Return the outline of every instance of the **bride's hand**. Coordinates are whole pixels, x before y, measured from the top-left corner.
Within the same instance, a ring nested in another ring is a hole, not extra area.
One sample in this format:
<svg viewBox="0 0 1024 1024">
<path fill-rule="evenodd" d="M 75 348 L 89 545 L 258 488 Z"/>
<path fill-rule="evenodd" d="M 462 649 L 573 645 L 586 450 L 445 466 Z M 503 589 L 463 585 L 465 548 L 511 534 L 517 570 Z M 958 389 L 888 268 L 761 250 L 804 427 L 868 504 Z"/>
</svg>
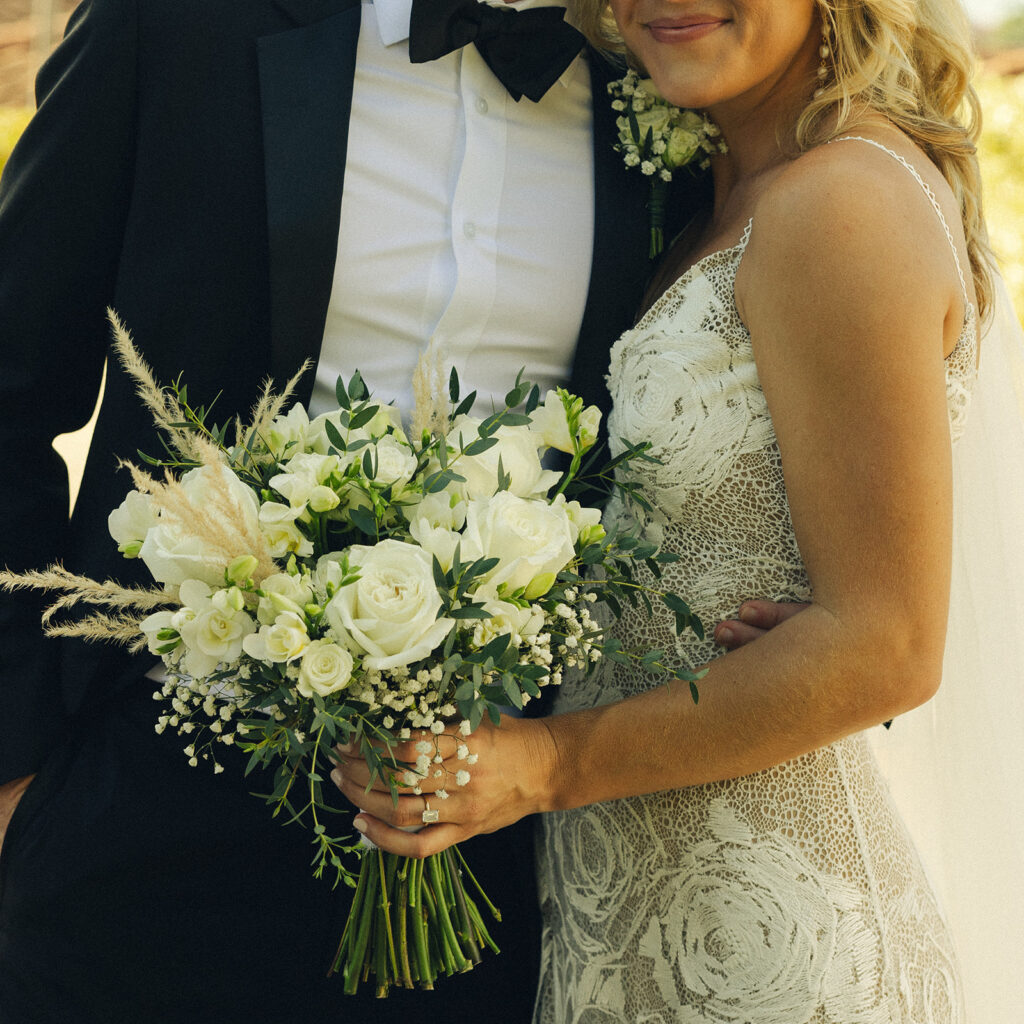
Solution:
<svg viewBox="0 0 1024 1024">
<path fill-rule="evenodd" d="M 412 764 L 428 750 L 431 761 L 426 777 L 418 780 L 419 795 L 410 787 L 401 785 L 396 806 L 386 780 L 377 779 L 368 791 L 370 774 L 367 764 L 352 747 L 336 747 L 339 764 L 330 776 L 347 799 L 362 811 L 353 822 L 376 845 L 392 853 L 415 857 L 429 856 L 477 834 L 493 832 L 537 811 L 547 809 L 547 794 L 555 763 L 555 751 L 551 733 L 541 720 L 504 717 L 497 728 L 486 718 L 472 735 L 464 737 L 453 727 L 436 736 L 427 731 L 414 733 L 413 739 L 395 748 L 395 759 Z M 436 822 L 413 833 L 400 830 L 424 825 L 424 811 L 437 812 Z M 457 785 L 460 771 L 470 774 L 464 785 Z M 473 756 L 472 764 L 459 754 Z M 421 742 L 428 747 L 416 749 Z"/>
</svg>

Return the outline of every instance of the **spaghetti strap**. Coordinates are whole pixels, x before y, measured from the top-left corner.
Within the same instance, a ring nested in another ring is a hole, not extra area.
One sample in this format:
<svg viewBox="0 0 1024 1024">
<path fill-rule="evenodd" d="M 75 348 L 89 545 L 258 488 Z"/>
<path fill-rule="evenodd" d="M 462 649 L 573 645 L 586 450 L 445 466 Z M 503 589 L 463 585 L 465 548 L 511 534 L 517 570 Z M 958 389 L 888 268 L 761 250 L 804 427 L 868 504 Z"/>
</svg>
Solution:
<svg viewBox="0 0 1024 1024">
<path fill-rule="evenodd" d="M 860 136 L 850 135 L 830 140 L 830 142 L 852 141 L 860 141 L 873 146 L 889 155 L 905 167 L 919 184 L 930 202 L 943 228 L 950 246 L 961 286 L 964 299 L 967 305 L 971 305 L 964 275 L 956 246 L 950 229 L 936 197 L 932 189 L 924 180 L 914 166 L 898 153 L 882 144 L 872 139 Z"/>
</svg>

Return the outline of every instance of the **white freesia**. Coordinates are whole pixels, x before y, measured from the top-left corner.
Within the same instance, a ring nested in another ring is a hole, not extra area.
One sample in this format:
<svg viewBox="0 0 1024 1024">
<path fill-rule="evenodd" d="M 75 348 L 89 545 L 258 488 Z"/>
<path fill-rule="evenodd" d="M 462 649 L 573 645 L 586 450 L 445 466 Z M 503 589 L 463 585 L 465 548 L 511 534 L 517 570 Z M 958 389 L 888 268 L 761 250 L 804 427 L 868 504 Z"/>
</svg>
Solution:
<svg viewBox="0 0 1024 1024">
<path fill-rule="evenodd" d="M 226 552 L 184 529 L 173 519 L 162 514 L 157 524 L 149 529 L 138 554 L 157 582 L 174 586 L 187 579 L 199 579 L 213 585 L 223 582 L 225 569 L 238 555 L 250 554 L 244 550 Z M 218 463 L 189 470 L 179 482 L 190 504 L 198 510 L 223 518 L 233 529 L 226 531 L 240 537 L 257 533 L 260 510 L 256 494 L 225 465 Z"/>
<path fill-rule="evenodd" d="M 554 471 L 543 470 L 538 451 L 545 443 L 539 434 L 525 426 L 501 426 L 492 436 L 498 442 L 480 454 L 452 456 L 452 468 L 465 479 L 462 489 L 469 498 L 487 498 L 498 491 L 498 463 L 510 480 L 508 490 L 515 495 L 526 497 L 545 494 L 560 480 L 560 475 Z M 478 429 L 482 421 L 468 416 L 460 416 L 455 422 L 448 436 L 448 444 L 455 448 L 470 446 L 478 437 Z"/>
<path fill-rule="evenodd" d="M 302 655 L 310 643 L 305 621 L 302 617 L 291 611 L 287 611 L 279 614 L 273 623 L 262 625 L 258 632 L 245 636 L 242 643 L 243 650 L 251 657 L 259 661 L 275 664 L 291 662 Z"/>
<path fill-rule="evenodd" d="M 241 656 L 244 637 L 255 631 L 256 623 L 243 609 L 237 588 L 211 591 L 202 581 L 188 580 L 181 585 L 179 595 L 185 606 L 172 616 L 172 626 L 180 632 L 185 649 L 179 665 L 187 674 L 195 678 L 207 677 L 216 671 L 219 665 L 235 662 Z"/>
<path fill-rule="evenodd" d="M 540 631 L 544 623 L 544 614 L 542 609 L 535 605 L 524 607 L 505 601 L 492 600 L 484 602 L 484 610 L 490 613 L 491 618 L 480 620 L 474 628 L 473 644 L 480 649 L 497 636 L 507 634 L 511 634 L 511 643 L 517 647 L 522 646 L 524 638 L 536 636 Z"/>
<path fill-rule="evenodd" d="M 118 549 L 125 557 L 132 558 L 137 557 L 147 534 L 150 528 L 157 525 L 158 517 L 150 495 L 134 490 L 128 493 L 119 507 L 111 512 L 108 518 L 108 529 L 111 536 L 118 545 Z"/>
<path fill-rule="evenodd" d="M 300 663 L 297 689 L 304 697 L 311 698 L 314 693 L 325 696 L 345 688 L 351 680 L 353 665 L 351 653 L 330 640 L 313 640 L 305 650 Z"/>
<path fill-rule="evenodd" d="M 403 512 L 410 524 L 417 519 L 424 520 L 432 527 L 440 527 L 454 531 L 461 530 L 465 522 L 466 505 L 456 492 L 446 490 L 423 495 L 419 501 L 403 508 Z"/>
<path fill-rule="evenodd" d="M 569 454 L 574 453 L 573 438 L 569 433 L 568 413 L 564 401 L 568 401 L 579 410 L 578 429 L 581 451 L 590 448 L 597 439 L 602 414 L 596 405 L 583 408 L 582 400 L 559 388 L 547 393 L 543 404 L 538 406 L 531 415 L 531 428 L 540 434 L 547 446 Z"/>
<path fill-rule="evenodd" d="M 294 553 L 299 557 L 309 557 L 313 552 L 312 542 L 304 535 L 295 523 L 304 510 L 300 508 L 293 508 L 278 502 L 265 502 L 258 510 L 259 526 L 272 556 L 278 558 Z"/>
<path fill-rule="evenodd" d="M 162 656 L 160 648 L 165 647 L 170 641 L 158 639 L 158 634 L 164 630 L 177 628 L 173 625 L 174 613 L 166 610 L 156 612 L 145 618 L 139 625 L 139 631 L 145 635 L 148 650 L 152 655 Z"/>
<path fill-rule="evenodd" d="M 327 423 L 331 422 L 348 445 L 358 441 L 371 441 L 381 437 L 388 433 L 393 433 L 401 440 L 405 440 L 405 435 L 402 429 L 401 414 L 393 405 L 379 403 L 377 411 L 370 421 L 355 430 L 341 427 L 342 410 L 334 410 L 317 416 L 309 425 L 307 436 L 307 445 L 313 451 L 322 454 L 327 454 L 333 446 L 327 434 Z M 354 454 L 361 455 L 361 447 Z"/>
<path fill-rule="evenodd" d="M 306 445 L 310 424 L 305 407 L 296 403 L 287 414 L 276 417 L 266 431 L 263 439 L 270 452 L 278 457 L 302 450 Z"/>
<path fill-rule="evenodd" d="M 563 508 L 569 521 L 572 540 L 574 545 L 582 534 L 586 543 L 604 538 L 604 529 L 600 528 L 602 513 L 599 509 L 581 505 L 578 501 L 568 501 L 563 494 L 558 494 L 552 502 L 553 506 Z"/>
<path fill-rule="evenodd" d="M 446 572 L 453 566 L 456 549 L 462 539 L 462 534 L 442 526 L 432 526 L 427 518 L 417 518 L 410 523 L 409 530 L 411 536 L 425 552 L 435 557 Z"/>
<path fill-rule="evenodd" d="M 468 508 L 461 557 L 466 561 L 483 557 L 498 557 L 499 563 L 486 577 L 485 584 L 477 589 L 480 594 L 497 594 L 497 588 L 504 584 L 509 594 L 525 587 L 530 598 L 541 596 L 554 582 L 556 574 L 573 559 L 574 550 L 569 521 L 564 506 L 552 505 L 540 500 L 526 500 L 508 492 L 501 492 L 487 500 L 470 501 Z"/>
<path fill-rule="evenodd" d="M 257 618 L 262 625 L 272 624 L 281 610 L 280 603 L 275 604 L 271 595 L 279 595 L 301 609 L 313 600 L 313 592 L 307 577 L 285 573 L 276 573 L 261 581 L 260 588 L 264 596 L 260 597 L 257 609 Z"/>
<path fill-rule="evenodd" d="M 312 496 L 340 467 L 340 459 L 336 456 L 304 452 L 297 454 L 282 465 L 282 472 L 270 478 L 268 485 L 285 497 L 292 508 L 304 509 L 310 501 Z"/>
<path fill-rule="evenodd" d="M 371 547 L 354 545 L 348 550 L 351 563 L 359 569 L 359 580 L 341 588 L 326 607 L 326 617 L 342 642 L 365 655 L 363 667 L 380 671 L 410 664 L 427 656 L 440 644 L 455 625 L 454 619 L 436 617 L 441 607 L 441 599 L 434 582 L 430 556 L 418 546 L 388 538 Z"/>
</svg>

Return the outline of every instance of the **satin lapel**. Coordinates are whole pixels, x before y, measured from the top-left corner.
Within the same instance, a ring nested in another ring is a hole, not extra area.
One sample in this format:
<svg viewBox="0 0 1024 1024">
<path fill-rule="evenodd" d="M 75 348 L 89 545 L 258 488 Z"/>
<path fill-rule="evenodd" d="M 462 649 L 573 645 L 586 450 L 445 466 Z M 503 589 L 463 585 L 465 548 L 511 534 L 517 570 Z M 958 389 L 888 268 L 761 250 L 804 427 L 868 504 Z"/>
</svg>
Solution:
<svg viewBox="0 0 1024 1024">
<path fill-rule="evenodd" d="M 574 361 L 571 385 L 576 394 L 606 410 L 611 402 L 603 381 L 608 369 L 609 349 L 620 333 L 631 326 L 646 282 L 652 268 L 648 256 L 647 180 L 627 169 L 614 147 L 617 137 L 615 118 L 607 92 L 607 83 L 624 73 L 588 47 L 587 55 L 592 84 L 595 206 L 594 247 L 588 297 Z"/>
<path fill-rule="evenodd" d="M 272 373 L 276 380 L 287 379 L 305 359 L 319 354 L 335 265 L 349 121 L 360 18 L 359 0 L 274 0 L 301 27 L 261 38 L 258 45 L 270 255 Z M 303 397 L 307 399 L 313 375 L 307 375 Z"/>
</svg>

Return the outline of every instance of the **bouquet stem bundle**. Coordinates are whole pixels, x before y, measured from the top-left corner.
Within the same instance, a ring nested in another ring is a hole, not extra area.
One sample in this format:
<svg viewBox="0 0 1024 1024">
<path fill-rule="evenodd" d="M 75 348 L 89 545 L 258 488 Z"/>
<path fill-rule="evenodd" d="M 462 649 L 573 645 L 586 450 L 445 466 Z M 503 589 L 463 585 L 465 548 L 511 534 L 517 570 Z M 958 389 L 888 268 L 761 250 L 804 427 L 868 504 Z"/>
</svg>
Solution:
<svg viewBox="0 0 1024 1024">
<path fill-rule="evenodd" d="M 364 855 L 347 925 L 328 974 L 342 973 L 345 993 L 352 994 L 373 975 L 378 997 L 385 998 L 391 985 L 433 989 L 436 978 L 466 972 L 481 961 L 482 946 L 499 953 L 476 903 L 464 885 L 464 874 L 496 920 L 501 917 L 469 870 L 457 846 L 421 860 L 397 856 L 377 849 Z"/>
</svg>

